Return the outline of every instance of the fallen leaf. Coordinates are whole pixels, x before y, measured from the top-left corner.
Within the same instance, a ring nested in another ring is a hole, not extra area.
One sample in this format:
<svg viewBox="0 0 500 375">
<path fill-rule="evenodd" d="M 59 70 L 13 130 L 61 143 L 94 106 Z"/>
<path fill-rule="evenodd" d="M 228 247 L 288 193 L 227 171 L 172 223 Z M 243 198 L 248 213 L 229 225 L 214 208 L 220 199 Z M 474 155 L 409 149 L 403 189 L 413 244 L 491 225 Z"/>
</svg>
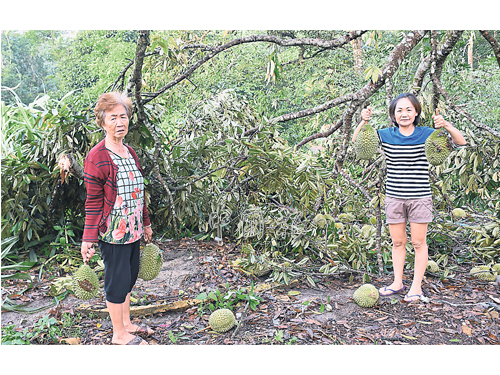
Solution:
<svg viewBox="0 0 500 375">
<path fill-rule="evenodd" d="M 60 338 L 59 341 L 59 343 L 66 343 L 72 345 L 80 345 L 81 343 L 81 338 Z"/>
<path fill-rule="evenodd" d="M 402 334 L 401 336 L 408 339 L 417 340 L 417 338 L 411 336 L 407 336 Z"/>
<path fill-rule="evenodd" d="M 486 312 L 485 314 L 488 318 L 492 319 L 494 318 L 498 319 L 499 317 L 499 313 L 496 311 L 488 311 L 490 312 Z"/>
<path fill-rule="evenodd" d="M 490 298 L 497 303 L 499 303 L 500 305 L 500 299 L 497 298 L 492 296 L 493 295 L 489 295 Z"/>
<path fill-rule="evenodd" d="M 294 296 L 299 295 L 302 293 L 298 291 L 289 291 L 288 294 L 290 296 Z"/>
<path fill-rule="evenodd" d="M 473 335 L 472 334 L 472 329 L 468 326 L 465 324 L 464 325 L 463 323 L 462 328 L 463 333 L 469 336 Z"/>
</svg>

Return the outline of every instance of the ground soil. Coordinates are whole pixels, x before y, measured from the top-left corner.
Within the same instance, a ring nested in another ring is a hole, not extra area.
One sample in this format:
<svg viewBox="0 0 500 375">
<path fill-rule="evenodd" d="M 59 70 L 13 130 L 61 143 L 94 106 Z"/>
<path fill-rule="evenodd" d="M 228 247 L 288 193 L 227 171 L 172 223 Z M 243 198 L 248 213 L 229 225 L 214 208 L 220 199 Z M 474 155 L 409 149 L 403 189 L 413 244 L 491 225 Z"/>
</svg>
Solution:
<svg viewBox="0 0 500 375">
<path fill-rule="evenodd" d="M 397 345 L 494 345 L 500 343 L 499 321 L 500 303 L 500 289 L 497 284 L 484 282 L 470 277 L 467 269 L 459 267 L 451 277 L 443 279 L 437 275 L 426 275 L 422 287 L 429 300 L 405 303 L 401 294 L 381 298 L 374 308 L 361 308 L 352 301 L 353 292 L 362 284 L 361 274 L 356 274 L 349 280 L 350 274 L 314 277 L 317 284 L 313 287 L 304 280 L 299 280 L 297 286 L 281 289 L 274 288 L 257 293 L 263 299 L 254 311 L 244 302 L 232 307 L 239 324 L 222 335 L 208 329 L 209 310 L 198 305 L 183 311 L 168 313 L 157 313 L 133 319 L 137 322 L 148 324 L 156 333 L 144 338 L 151 344 L 163 345 L 252 344 L 268 345 L 297 344 L 319 345 L 326 344 L 351 345 L 374 344 Z M 151 281 L 138 280 L 133 295 L 138 301 L 132 306 L 153 305 L 159 301 L 176 301 L 196 298 L 201 292 L 235 290 L 265 282 L 266 277 L 258 278 L 233 268 L 230 263 L 241 255 L 239 247 L 233 244 L 219 246 L 215 243 L 185 239 L 178 241 L 156 241 L 163 250 L 164 264 L 159 276 Z M 69 294 L 58 306 L 32 314 L 2 311 L 1 318 L 2 327 L 14 324 L 18 330 L 33 326 L 40 318 L 48 314 L 59 319 L 64 312 L 76 315 L 82 301 Z M 2 282 L 2 297 L 8 295 L 11 300 L 29 307 L 47 306 L 55 299 L 47 295 L 50 290 L 50 282 L 38 283 L 23 294 L 15 294 L 26 288 L 26 282 L 6 280 Z M 82 315 L 76 321 L 80 344 L 91 345 L 111 344 L 112 328 L 110 319 Z M 390 275 L 369 280 L 377 287 L 391 283 Z M 104 306 L 104 294 L 87 302 L 95 307 Z M 405 272 L 405 284 L 410 285 L 411 271 Z"/>
</svg>

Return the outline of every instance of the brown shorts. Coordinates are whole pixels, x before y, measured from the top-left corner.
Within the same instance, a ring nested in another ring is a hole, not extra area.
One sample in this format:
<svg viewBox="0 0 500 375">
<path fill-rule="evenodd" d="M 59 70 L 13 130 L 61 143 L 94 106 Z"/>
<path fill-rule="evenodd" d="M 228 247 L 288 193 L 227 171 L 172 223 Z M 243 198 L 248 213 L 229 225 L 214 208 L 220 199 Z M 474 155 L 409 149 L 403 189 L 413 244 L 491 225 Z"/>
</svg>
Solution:
<svg viewBox="0 0 500 375">
<path fill-rule="evenodd" d="M 415 199 L 403 199 L 386 196 L 385 200 L 386 224 L 391 224 L 406 223 L 407 221 L 415 223 L 427 223 L 432 222 L 433 217 L 432 212 L 433 205 L 432 202 L 432 197 L 428 197 Z"/>
</svg>

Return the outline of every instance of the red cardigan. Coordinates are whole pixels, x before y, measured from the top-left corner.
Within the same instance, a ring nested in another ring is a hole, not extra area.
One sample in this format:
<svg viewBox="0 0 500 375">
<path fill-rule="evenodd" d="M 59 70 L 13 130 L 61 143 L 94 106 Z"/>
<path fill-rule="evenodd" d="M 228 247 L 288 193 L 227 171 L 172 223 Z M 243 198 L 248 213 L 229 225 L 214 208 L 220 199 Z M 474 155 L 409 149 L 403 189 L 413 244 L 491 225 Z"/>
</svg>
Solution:
<svg viewBox="0 0 500 375">
<path fill-rule="evenodd" d="M 107 229 L 106 221 L 112 210 L 117 196 L 117 186 L 116 179 L 118 168 L 113 162 L 105 146 L 105 140 L 103 140 L 91 149 L 84 162 L 84 180 L 87 192 L 85 207 L 86 215 L 82 242 L 98 242 L 98 231 L 105 232 Z M 145 201 L 143 207 L 143 225 L 146 227 L 151 225 Z M 134 159 L 139 170 L 144 174 L 140 166 L 138 156 L 130 146 L 126 145 L 130 153 Z"/>
</svg>

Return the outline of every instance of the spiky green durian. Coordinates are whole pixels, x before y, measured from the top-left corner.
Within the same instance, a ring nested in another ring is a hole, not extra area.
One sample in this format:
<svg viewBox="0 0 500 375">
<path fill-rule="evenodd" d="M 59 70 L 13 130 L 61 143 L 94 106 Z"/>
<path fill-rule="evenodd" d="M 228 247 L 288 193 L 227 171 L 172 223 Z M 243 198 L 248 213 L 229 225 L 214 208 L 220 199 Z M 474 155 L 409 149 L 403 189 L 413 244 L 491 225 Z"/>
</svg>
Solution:
<svg viewBox="0 0 500 375">
<path fill-rule="evenodd" d="M 157 277 L 162 267 L 163 263 L 162 255 L 162 251 L 159 247 L 154 244 L 150 243 L 145 246 L 141 253 L 140 257 L 139 268 L 139 272 L 138 277 L 146 281 L 152 280 Z"/>
<path fill-rule="evenodd" d="M 443 128 L 439 128 L 434 131 L 427 139 L 425 143 L 425 152 L 427 159 L 431 165 L 437 166 L 443 163 L 449 155 L 451 151 L 451 145 L 447 133 Z"/>
<path fill-rule="evenodd" d="M 353 145 L 356 155 L 359 159 L 368 160 L 375 156 L 378 148 L 379 141 L 376 130 L 366 123 L 360 130 L 357 135 Z"/>
<path fill-rule="evenodd" d="M 354 215 L 353 215 L 350 213 L 343 213 L 339 215 L 338 218 L 340 221 L 345 223 L 354 221 L 355 219 Z"/>
<path fill-rule="evenodd" d="M 497 271 L 492 270 L 490 266 L 486 265 L 481 266 L 473 267 L 470 271 L 470 275 L 481 280 L 486 281 L 495 281 L 498 275 Z"/>
<path fill-rule="evenodd" d="M 438 265 L 435 261 L 431 260 L 428 260 L 426 270 L 431 271 L 429 272 L 435 273 L 439 272 L 440 269 Z"/>
<path fill-rule="evenodd" d="M 323 229 L 326 225 L 326 220 L 323 214 L 317 214 L 313 220 L 313 223 L 319 227 L 319 228 Z"/>
<path fill-rule="evenodd" d="M 493 271 L 495 271 L 499 273 L 500 273 L 500 264 L 494 264 L 492 267 Z"/>
<path fill-rule="evenodd" d="M 371 284 L 365 284 L 361 286 L 354 292 L 353 297 L 354 301 L 361 307 L 373 307 L 377 302 L 379 298 L 379 293 L 377 289 Z"/>
<path fill-rule="evenodd" d="M 226 308 L 222 309 L 219 309 L 212 312 L 209 318 L 209 324 L 211 328 L 215 331 L 219 333 L 223 333 L 228 331 L 234 326 L 236 322 L 235 317 L 232 311 Z"/>
<path fill-rule="evenodd" d="M 99 288 L 99 280 L 96 274 L 88 264 L 84 264 L 73 274 L 72 281 L 72 290 L 79 299 L 86 300 L 90 299 L 94 297 L 98 294 Z"/>
<path fill-rule="evenodd" d="M 463 209 L 459 208 L 456 208 L 452 210 L 452 215 L 457 218 L 464 218 L 466 217 L 466 213 Z"/>
</svg>

